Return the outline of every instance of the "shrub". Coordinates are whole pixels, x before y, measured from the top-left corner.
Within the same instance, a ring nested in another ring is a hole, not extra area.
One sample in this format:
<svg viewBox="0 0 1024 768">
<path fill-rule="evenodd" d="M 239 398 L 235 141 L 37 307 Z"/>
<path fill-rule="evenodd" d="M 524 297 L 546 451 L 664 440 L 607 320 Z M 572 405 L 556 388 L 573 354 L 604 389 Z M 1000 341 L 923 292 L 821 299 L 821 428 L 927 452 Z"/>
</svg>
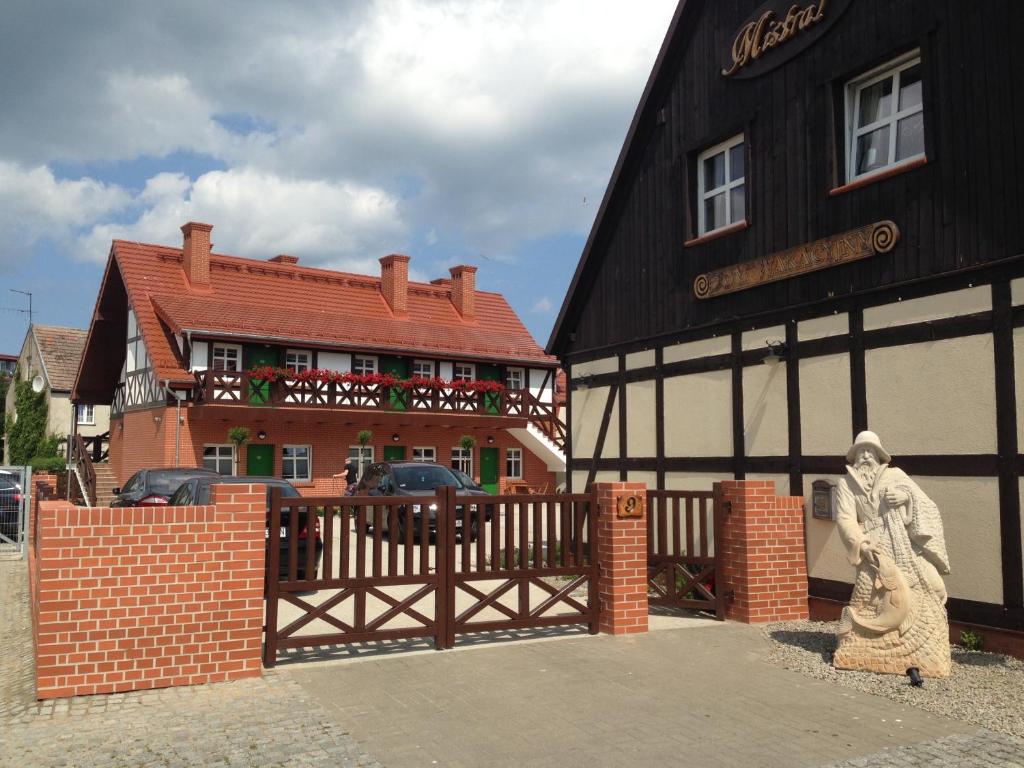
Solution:
<svg viewBox="0 0 1024 768">
<path fill-rule="evenodd" d="M 32 391 L 31 381 L 15 381 L 15 419 L 8 418 L 8 451 L 9 463 L 16 465 L 26 465 L 34 456 L 39 455 L 40 444 L 46 437 L 45 433 L 48 413 L 45 391 L 37 393 Z"/>
<path fill-rule="evenodd" d="M 58 475 L 66 472 L 66 462 L 64 458 L 57 456 L 36 456 L 31 459 L 30 464 L 33 472 L 51 472 Z"/>
<path fill-rule="evenodd" d="M 970 651 L 978 651 L 982 650 L 984 643 L 984 638 L 982 634 L 968 629 L 961 631 L 960 640 L 960 644 L 966 649 Z"/>
</svg>

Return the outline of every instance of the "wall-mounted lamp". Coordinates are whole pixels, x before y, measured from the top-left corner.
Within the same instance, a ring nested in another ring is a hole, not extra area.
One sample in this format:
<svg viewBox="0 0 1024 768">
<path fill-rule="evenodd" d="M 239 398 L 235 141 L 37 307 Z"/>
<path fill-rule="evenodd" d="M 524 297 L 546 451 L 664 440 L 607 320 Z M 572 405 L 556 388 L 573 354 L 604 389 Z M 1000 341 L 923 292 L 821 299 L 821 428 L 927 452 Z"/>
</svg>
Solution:
<svg viewBox="0 0 1024 768">
<path fill-rule="evenodd" d="M 155 424 L 160 424 L 162 420 L 162 415 L 156 412 L 153 416 L 153 420 Z"/>
<path fill-rule="evenodd" d="M 257 438 L 260 440 L 265 440 L 267 436 L 267 434 L 264 430 L 260 430 L 257 434 Z"/>
<path fill-rule="evenodd" d="M 391 438 L 393 442 L 399 442 L 400 438 L 400 436 L 398 433 L 394 433 Z"/>
<path fill-rule="evenodd" d="M 766 364 L 775 364 L 786 359 L 788 352 L 788 347 L 785 342 L 777 340 L 766 340 L 766 344 L 768 351 L 762 362 Z"/>
<path fill-rule="evenodd" d="M 488 435 L 486 439 L 487 443 L 492 445 L 495 441 L 495 437 L 492 435 Z"/>
</svg>

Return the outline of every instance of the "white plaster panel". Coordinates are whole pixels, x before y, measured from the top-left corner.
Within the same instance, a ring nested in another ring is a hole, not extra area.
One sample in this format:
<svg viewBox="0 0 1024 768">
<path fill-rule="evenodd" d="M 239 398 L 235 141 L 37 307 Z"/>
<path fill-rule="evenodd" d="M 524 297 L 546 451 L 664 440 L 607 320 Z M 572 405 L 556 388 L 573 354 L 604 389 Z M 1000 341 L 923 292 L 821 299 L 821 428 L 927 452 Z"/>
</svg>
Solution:
<svg viewBox="0 0 1024 768">
<path fill-rule="evenodd" d="M 203 341 L 193 341 L 191 348 L 191 371 L 201 371 L 206 370 L 209 366 L 209 359 L 208 354 L 209 346 L 207 342 Z"/>
<path fill-rule="evenodd" d="M 1011 281 L 1011 301 L 1014 306 L 1024 304 L 1024 278 L 1018 278 Z"/>
<path fill-rule="evenodd" d="M 657 472 L 652 472 L 632 471 L 627 473 L 627 480 L 630 482 L 637 482 L 644 483 L 648 490 L 657 490 Z"/>
<path fill-rule="evenodd" d="M 665 490 L 683 490 L 706 491 L 713 490 L 713 483 L 734 479 L 732 474 L 672 472 L 665 474 Z"/>
<path fill-rule="evenodd" d="M 584 471 L 574 471 L 572 474 L 572 487 L 573 493 L 584 493 L 586 490 L 586 483 L 588 475 L 588 472 Z"/>
<path fill-rule="evenodd" d="M 452 380 L 453 373 L 453 361 L 439 361 L 439 368 L 438 377 L 448 381 Z"/>
<path fill-rule="evenodd" d="M 871 330 L 922 322 L 943 318 L 976 313 L 991 310 L 991 287 L 987 285 L 868 308 L 864 310 L 864 330 Z"/>
<path fill-rule="evenodd" d="M 731 353 L 731 340 L 729 336 L 720 336 L 677 345 L 667 346 L 663 349 L 663 363 L 670 363 L 693 359 L 722 355 Z"/>
<path fill-rule="evenodd" d="M 798 341 L 804 341 L 848 334 L 849 330 L 848 313 L 840 313 L 804 321 L 798 323 Z"/>
<path fill-rule="evenodd" d="M 127 332 L 126 339 L 129 339 L 139 335 L 136 316 L 132 308 L 129 306 L 127 318 Z"/>
<path fill-rule="evenodd" d="M 802 454 L 807 455 L 843 455 L 849 447 L 852 434 L 852 415 L 849 355 L 830 355 L 799 360 L 801 440 Z"/>
<path fill-rule="evenodd" d="M 1015 328 L 1013 334 L 1015 384 L 1018 445 L 1024 445 L 1024 328 Z"/>
<path fill-rule="evenodd" d="M 786 362 L 777 364 L 748 366 L 743 369 L 743 414 L 745 451 L 747 456 L 771 456 L 788 455 L 788 416 L 786 374 Z"/>
<path fill-rule="evenodd" d="M 618 371 L 618 357 L 610 357 L 583 363 L 577 363 L 572 365 L 572 377 L 574 380 L 588 375 L 599 375 Z"/>
<path fill-rule="evenodd" d="M 549 371 L 542 369 L 528 369 L 527 374 L 529 378 L 528 385 L 531 394 L 541 402 L 548 403 L 552 402 L 552 395 L 556 374 L 552 373 L 549 377 Z M 547 383 L 544 382 L 547 377 Z"/>
<path fill-rule="evenodd" d="M 743 350 L 752 350 L 763 349 L 767 351 L 767 341 L 786 341 L 786 331 L 784 326 L 780 325 L 746 332 L 742 334 L 741 344 Z"/>
<path fill-rule="evenodd" d="M 343 373 L 351 372 L 351 355 L 348 353 L 341 353 L 320 351 L 317 358 L 319 368 Z"/>
<path fill-rule="evenodd" d="M 572 454 L 574 458 L 589 459 L 593 457 L 596 443 L 610 390 L 610 387 L 576 389 L 570 393 L 572 420 L 571 430 Z M 618 397 L 613 408 L 601 458 L 618 458 Z"/>
<path fill-rule="evenodd" d="M 626 393 L 627 455 L 632 458 L 657 457 L 656 428 L 657 416 L 656 412 L 655 381 L 626 384 Z"/>
<path fill-rule="evenodd" d="M 999 604 L 1003 603 L 998 482 L 997 478 L 912 477 L 937 505 L 942 518 L 952 573 L 944 578 L 951 597 Z"/>
<path fill-rule="evenodd" d="M 646 350 L 644 351 L 627 354 L 625 360 L 626 369 L 631 370 L 641 368 L 650 367 L 655 365 L 655 354 L 654 350 Z"/>
<path fill-rule="evenodd" d="M 752 480 L 769 480 L 773 482 L 775 486 L 775 494 L 778 496 L 786 496 L 790 495 L 790 481 L 788 475 L 753 473 L 748 472 L 745 479 Z"/>
<path fill-rule="evenodd" d="M 869 428 L 878 433 L 890 455 L 923 454 L 996 453 L 995 393 L 992 337 L 985 334 L 967 337 L 896 347 L 868 350 L 865 356 Z"/>
<path fill-rule="evenodd" d="M 723 370 L 668 378 L 664 380 L 665 453 L 669 457 L 733 456 L 732 427 L 732 394 L 731 371 Z"/>
<path fill-rule="evenodd" d="M 849 562 L 835 522 L 831 520 L 813 519 L 811 507 L 812 503 L 811 492 L 813 482 L 822 479 L 837 483 L 841 480 L 841 476 L 827 475 L 808 475 L 804 475 L 804 487 L 805 530 L 808 573 L 810 577 L 827 579 L 852 583 L 855 575 L 854 568 Z"/>
</svg>

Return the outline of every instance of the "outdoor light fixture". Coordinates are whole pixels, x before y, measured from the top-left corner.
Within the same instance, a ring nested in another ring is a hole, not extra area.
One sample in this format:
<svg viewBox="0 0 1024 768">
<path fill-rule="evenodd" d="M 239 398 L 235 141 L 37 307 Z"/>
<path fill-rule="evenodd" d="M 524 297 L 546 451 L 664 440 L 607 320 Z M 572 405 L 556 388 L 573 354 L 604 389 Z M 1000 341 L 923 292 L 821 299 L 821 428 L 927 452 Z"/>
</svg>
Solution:
<svg viewBox="0 0 1024 768">
<path fill-rule="evenodd" d="M 910 679 L 911 686 L 919 688 L 924 686 L 924 681 L 917 667 L 911 667 L 906 670 L 906 674 Z"/>
<path fill-rule="evenodd" d="M 487 442 L 488 444 L 492 444 L 496 441 L 493 435 L 489 435 L 487 438 Z"/>
<path fill-rule="evenodd" d="M 162 420 L 162 416 L 158 413 L 153 415 L 153 421 L 157 424 L 159 424 Z"/>
<path fill-rule="evenodd" d="M 260 440 L 265 440 L 267 436 L 267 434 L 264 430 L 260 430 L 257 434 L 257 438 Z"/>
<path fill-rule="evenodd" d="M 775 364 L 785 359 L 788 352 L 788 347 L 785 342 L 777 340 L 766 340 L 766 344 L 768 351 L 762 362 L 766 364 Z"/>
<path fill-rule="evenodd" d="M 397 432 L 392 435 L 392 440 L 393 442 L 397 442 L 400 440 L 400 436 Z"/>
</svg>

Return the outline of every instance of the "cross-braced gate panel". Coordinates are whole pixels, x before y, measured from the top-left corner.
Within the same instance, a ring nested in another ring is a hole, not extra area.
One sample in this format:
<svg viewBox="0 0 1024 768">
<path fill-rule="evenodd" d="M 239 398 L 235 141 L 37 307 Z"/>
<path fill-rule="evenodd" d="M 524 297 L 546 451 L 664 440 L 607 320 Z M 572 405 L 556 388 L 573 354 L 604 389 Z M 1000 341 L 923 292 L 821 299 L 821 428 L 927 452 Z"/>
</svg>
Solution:
<svg viewBox="0 0 1024 768">
<path fill-rule="evenodd" d="M 720 490 L 717 483 L 714 491 L 648 491 L 647 539 L 648 543 L 648 599 L 650 605 L 713 611 L 717 619 L 724 620 L 725 606 L 717 544 L 721 539 L 723 506 Z"/>
</svg>

